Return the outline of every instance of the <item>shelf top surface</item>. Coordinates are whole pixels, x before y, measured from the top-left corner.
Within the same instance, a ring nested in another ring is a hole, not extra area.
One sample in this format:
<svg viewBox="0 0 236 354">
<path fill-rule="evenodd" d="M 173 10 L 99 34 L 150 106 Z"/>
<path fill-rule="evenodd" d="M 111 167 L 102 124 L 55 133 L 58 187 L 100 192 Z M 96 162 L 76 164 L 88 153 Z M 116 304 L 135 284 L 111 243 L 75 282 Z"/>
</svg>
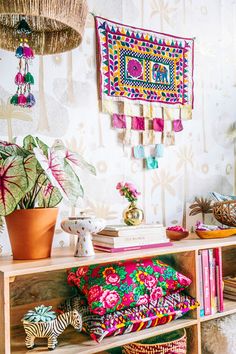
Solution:
<svg viewBox="0 0 236 354">
<path fill-rule="evenodd" d="M 191 235 L 191 237 L 184 240 L 173 242 L 173 246 L 157 248 L 145 249 L 130 251 L 113 253 L 97 252 L 95 256 L 87 257 L 73 257 L 74 249 L 70 248 L 58 248 L 53 250 L 51 258 L 41 260 L 27 261 L 20 261 L 12 260 L 12 257 L 8 256 L 4 256 L 0 258 L 0 272 L 2 272 L 5 277 L 17 276 L 26 274 L 30 274 L 63 269 L 67 269 L 72 267 L 88 265 L 100 263 L 111 263 L 122 260 L 157 256 L 160 255 L 169 254 L 192 251 L 201 249 L 219 247 L 236 246 L 236 236 L 234 236 L 222 239 L 200 239 Z"/>
</svg>

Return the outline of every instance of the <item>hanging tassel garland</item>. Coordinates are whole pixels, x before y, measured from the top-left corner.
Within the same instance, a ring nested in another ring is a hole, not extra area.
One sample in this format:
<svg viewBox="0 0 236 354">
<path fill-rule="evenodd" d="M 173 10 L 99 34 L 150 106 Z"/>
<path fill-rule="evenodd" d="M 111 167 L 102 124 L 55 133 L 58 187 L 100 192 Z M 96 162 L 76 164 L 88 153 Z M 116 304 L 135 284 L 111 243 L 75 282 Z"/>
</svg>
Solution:
<svg viewBox="0 0 236 354">
<path fill-rule="evenodd" d="M 28 35 L 32 33 L 31 29 L 25 19 L 24 18 L 20 20 L 17 26 L 17 33 L 21 35 Z"/>
<path fill-rule="evenodd" d="M 34 96 L 31 92 L 31 87 L 34 83 L 34 79 L 33 75 L 29 71 L 29 62 L 34 58 L 34 54 L 32 48 L 28 45 L 28 41 L 27 37 L 31 32 L 31 30 L 24 18 L 18 24 L 17 29 L 17 33 L 21 36 L 20 40 L 20 44 L 16 50 L 15 54 L 19 61 L 19 70 L 15 77 L 15 84 L 17 85 L 17 89 L 16 94 L 11 97 L 10 102 L 11 104 L 16 105 L 23 107 L 32 107 L 35 105 L 36 101 Z"/>
<path fill-rule="evenodd" d="M 31 73 L 29 71 L 24 77 L 24 81 L 29 84 L 34 84 L 34 79 Z"/>
<path fill-rule="evenodd" d="M 30 108 L 34 106 L 36 102 L 34 95 L 31 93 L 30 92 L 26 98 L 27 101 L 26 106 Z"/>
<path fill-rule="evenodd" d="M 16 50 L 15 56 L 18 58 L 22 58 L 23 56 L 23 47 L 21 44 Z"/>
<path fill-rule="evenodd" d="M 10 104 L 17 105 L 18 105 L 18 95 L 16 94 L 12 96 L 10 100 Z"/>
<path fill-rule="evenodd" d="M 25 79 L 23 75 L 22 76 L 21 72 L 18 72 L 16 76 L 15 77 L 15 84 L 19 86 L 19 85 L 23 85 L 25 83 Z"/>
<path fill-rule="evenodd" d="M 23 57 L 26 59 L 32 59 L 34 58 L 34 54 L 32 48 L 28 47 L 29 46 L 24 46 L 23 49 Z"/>
<path fill-rule="evenodd" d="M 21 106 L 25 107 L 27 102 L 27 100 L 24 94 L 20 94 L 18 97 L 18 105 Z"/>
</svg>

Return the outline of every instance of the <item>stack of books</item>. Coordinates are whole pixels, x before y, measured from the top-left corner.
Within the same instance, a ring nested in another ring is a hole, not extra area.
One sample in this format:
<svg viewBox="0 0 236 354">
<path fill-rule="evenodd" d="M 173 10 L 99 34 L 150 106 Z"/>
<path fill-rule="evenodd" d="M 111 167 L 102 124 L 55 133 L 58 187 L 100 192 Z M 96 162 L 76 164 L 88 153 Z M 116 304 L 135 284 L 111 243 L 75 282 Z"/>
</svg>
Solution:
<svg viewBox="0 0 236 354">
<path fill-rule="evenodd" d="M 224 298 L 231 300 L 236 301 L 236 277 L 225 277 L 224 280 Z"/>
<path fill-rule="evenodd" d="M 94 249 L 107 252 L 121 252 L 129 250 L 135 250 L 151 248 L 159 247 L 172 246 L 172 244 L 166 236 L 166 229 L 160 224 L 142 224 L 138 226 L 116 225 L 110 225 L 97 234 L 93 235 L 93 239 Z"/>
<path fill-rule="evenodd" d="M 222 265 L 222 257 L 220 248 L 211 249 L 203 250 L 199 251 L 198 262 L 199 260 L 199 275 L 200 297 L 200 316 L 205 316 L 212 315 L 218 312 L 224 312 L 223 293 Z"/>
</svg>

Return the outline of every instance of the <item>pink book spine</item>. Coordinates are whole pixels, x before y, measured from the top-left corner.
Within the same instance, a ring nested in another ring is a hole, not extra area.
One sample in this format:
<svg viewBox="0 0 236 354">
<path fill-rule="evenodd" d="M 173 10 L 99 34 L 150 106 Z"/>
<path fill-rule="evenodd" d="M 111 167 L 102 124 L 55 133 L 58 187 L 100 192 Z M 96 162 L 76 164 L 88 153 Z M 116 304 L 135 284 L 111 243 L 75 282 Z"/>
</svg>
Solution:
<svg viewBox="0 0 236 354">
<path fill-rule="evenodd" d="M 136 246 L 126 247 L 117 248 L 102 246 L 96 245 L 96 243 L 94 243 L 94 248 L 101 251 L 113 253 L 116 252 L 122 252 L 132 250 L 149 249 L 153 248 L 166 247 L 173 246 L 173 243 L 171 242 L 164 242 L 166 243 L 147 245 Z"/>
<path fill-rule="evenodd" d="M 202 257 L 202 261 L 203 279 L 203 290 L 204 306 L 204 310 L 205 316 L 210 315 L 211 313 L 211 308 L 210 289 L 209 270 L 209 261 L 208 250 L 202 250 L 201 253 Z"/>
<path fill-rule="evenodd" d="M 216 271 L 217 277 L 216 281 L 217 285 L 217 294 L 218 306 L 218 310 L 219 312 L 223 312 L 224 310 L 223 291 L 223 287 L 222 270 L 222 257 L 221 248 L 216 248 L 214 251 L 215 260 L 216 264 Z"/>
<path fill-rule="evenodd" d="M 215 314 L 217 312 L 216 299 L 216 280 L 215 273 L 216 271 L 214 254 L 213 253 L 213 249 L 209 249 L 208 251 L 209 259 L 209 273 L 210 287 L 210 291 L 211 309 L 211 314 Z"/>
</svg>

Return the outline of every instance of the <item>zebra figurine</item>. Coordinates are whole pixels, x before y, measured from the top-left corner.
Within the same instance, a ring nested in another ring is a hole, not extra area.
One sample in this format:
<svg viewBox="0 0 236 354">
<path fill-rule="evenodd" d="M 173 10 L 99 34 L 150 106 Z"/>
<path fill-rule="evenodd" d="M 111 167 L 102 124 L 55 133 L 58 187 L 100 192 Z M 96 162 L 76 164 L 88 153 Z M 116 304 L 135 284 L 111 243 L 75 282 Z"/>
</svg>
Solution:
<svg viewBox="0 0 236 354">
<path fill-rule="evenodd" d="M 35 338 L 48 338 L 48 349 L 51 350 L 55 349 L 55 348 L 58 343 L 57 338 L 70 324 L 76 329 L 80 331 L 82 330 L 82 318 L 79 312 L 74 309 L 74 310 L 61 314 L 55 319 L 51 321 L 47 322 L 35 322 L 23 321 L 23 325 L 26 333 L 26 337 L 25 342 L 27 349 L 33 349 L 35 345 L 34 346 L 34 342 Z"/>
</svg>

